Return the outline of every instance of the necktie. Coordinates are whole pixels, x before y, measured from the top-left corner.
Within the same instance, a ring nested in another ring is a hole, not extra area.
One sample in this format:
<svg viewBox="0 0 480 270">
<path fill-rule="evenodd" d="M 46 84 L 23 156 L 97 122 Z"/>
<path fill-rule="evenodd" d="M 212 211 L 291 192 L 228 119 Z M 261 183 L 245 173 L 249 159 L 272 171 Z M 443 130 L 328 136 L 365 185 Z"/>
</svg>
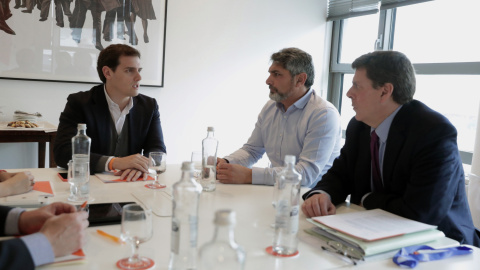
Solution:
<svg viewBox="0 0 480 270">
<path fill-rule="evenodd" d="M 383 191 L 383 186 L 381 178 L 379 162 L 379 139 L 375 131 L 374 130 L 371 134 L 370 150 L 371 154 L 372 177 L 375 192 L 376 191 L 380 191 L 379 192 Z"/>
</svg>

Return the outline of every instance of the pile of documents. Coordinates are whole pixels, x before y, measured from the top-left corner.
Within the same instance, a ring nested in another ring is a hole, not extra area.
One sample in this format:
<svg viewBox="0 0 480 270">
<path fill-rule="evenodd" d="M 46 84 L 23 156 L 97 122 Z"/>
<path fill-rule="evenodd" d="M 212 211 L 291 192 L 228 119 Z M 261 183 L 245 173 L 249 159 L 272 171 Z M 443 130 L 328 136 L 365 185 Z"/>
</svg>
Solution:
<svg viewBox="0 0 480 270">
<path fill-rule="evenodd" d="M 394 252 L 403 247 L 427 243 L 440 239 L 445 237 L 444 233 L 440 231 L 434 226 L 404 218 L 380 209 L 369 210 L 306 219 L 317 227 L 306 230 L 306 232 L 319 237 L 327 243 L 328 247 L 323 249 L 334 249 L 334 251 L 343 255 L 351 257 L 358 260 L 362 260 L 375 255 Z"/>
</svg>

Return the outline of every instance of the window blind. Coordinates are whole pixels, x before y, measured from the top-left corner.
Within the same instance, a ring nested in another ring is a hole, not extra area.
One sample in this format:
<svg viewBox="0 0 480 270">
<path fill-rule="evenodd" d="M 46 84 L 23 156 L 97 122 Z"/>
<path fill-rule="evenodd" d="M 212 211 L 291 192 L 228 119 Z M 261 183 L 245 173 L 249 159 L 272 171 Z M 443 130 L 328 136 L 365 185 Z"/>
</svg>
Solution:
<svg viewBox="0 0 480 270">
<path fill-rule="evenodd" d="M 328 0 L 327 7 L 327 20 L 330 21 L 339 20 L 352 17 L 365 15 L 374 14 L 378 12 L 380 7 L 379 6 L 380 0 Z"/>
<path fill-rule="evenodd" d="M 421 3 L 430 1 L 434 1 L 432 0 L 381 0 L 381 10 L 391 9 L 394 8 L 409 5 Z"/>
</svg>

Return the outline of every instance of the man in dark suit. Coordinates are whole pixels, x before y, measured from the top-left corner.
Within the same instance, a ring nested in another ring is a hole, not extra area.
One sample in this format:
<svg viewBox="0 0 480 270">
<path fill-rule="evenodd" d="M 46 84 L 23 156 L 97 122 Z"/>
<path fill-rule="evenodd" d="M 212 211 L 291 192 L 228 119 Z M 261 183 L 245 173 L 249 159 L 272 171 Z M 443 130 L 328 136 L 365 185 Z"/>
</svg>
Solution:
<svg viewBox="0 0 480 270">
<path fill-rule="evenodd" d="M 85 230 L 88 226 L 88 214 L 84 211 L 77 211 L 73 205 L 57 202 L 29 212 L 19 208 L 12 208 L 4 206 L 0 206 L 0 236 L 11 235 L 24 235 L 21 237 L 3 241 L 0 241 L 0 269 L 33 269 L 37 266 L 53 262 L 54 258 L 71 254 L 81 248 L 86 243 L 86 235 Z"/>
<path fill-rule="evenodd" d="M 143 173 L 148 173 L 148 156 L 150 152 L 157 151 L 166 152 L 160 121 L 159 109 L 156 100 L 138 93 L 141 77 L 140 53 L 135 49 L 127 45 L 115 44 L 104 49 L 99 55 L 97 65 L 97 70 L 103 84 L 94 87 L 89 91 L 72 94 L 68 97 L 68 101 L 61 115 L 54 148 L 54 159 L 59 166 L 66 167 L 68 162 L 72 157 L 72 149 L 71 138 L 77 134 L 77 125 L 84 122 L 87 126 L 87 134 L 92 140 L 90 158 L 91 173 L 117 170 L 122 179 L 135 182 Z M 145 156 L 141 155 L 142 150 Z"/>
<path fill-rule="evenodd" d="M 437 226 L 445 235 L 462 243 L 480 246 L 480 240 L 476 234 L 469 208 L 465 188 L 464 173 L 457 146 L 457 131 L 445 117 L 429 108 L 422 103 L 413 99 L 416 81 L 413 66 L 404 54 L 392 51 L 378 51 L 358 57 L 351 65 L 355 70 L 353 85 L 347 93 L 356 114 L 347 127 L 345 144 L 334 164 L 313 189 L 303 195 L 305 201 L 302 206 L 303 211 L 308 217 L 335 214 L 335 206 L 345 201 L 346 197 L 351 194 L 350 202 L 364 206 L 367 209 L 379 208 L 404 217 Z"/>
</svg>

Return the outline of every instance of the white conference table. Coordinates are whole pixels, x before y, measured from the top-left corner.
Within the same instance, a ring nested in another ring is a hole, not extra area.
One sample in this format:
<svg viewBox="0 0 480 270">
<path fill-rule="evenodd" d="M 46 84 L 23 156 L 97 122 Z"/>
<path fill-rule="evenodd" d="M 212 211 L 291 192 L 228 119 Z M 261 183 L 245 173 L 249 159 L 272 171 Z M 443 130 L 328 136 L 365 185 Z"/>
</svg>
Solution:
<svg viewBox="0 0 480 270">
<path fill-rule="evenodd" d="M 231 209 L 235 211 L 237 216 L 237 223 L 235 229 L 235 241 L 244 248 L 247 252 L 245 269 L 333 269 L 354 267 L 358 269 L 401 269 L 389 259 L 361 262 L 358 266 L 354 266 L 335 255 L 321 249 L 321 240 L 302 231 L 312 226 L 301 212 L 299 226 L 299 255 L 289 258 L 275 257 L 266 253 L 264 249 L 272 243 L 274 232 L 270 225 L 274 220 L 274 210 L 271 203 L 272 197 L 272 186 L 242 185 L 225 185 L 217 182 L 217 189 L 213 192 L 204 192 L 200 195 L 198 239 L 198 247 L 211 240 L 214 232 L 213 220 L 215 211 L 219 209 Z M 115 236 L 120 236 L 120 225 L 110 225 L 98 227 L 88 227 L 87 232 L 88 241 L 83 249 L 86 256 L 85 261 L 66 264 L 55 264 L 43 266 L 38 269 L 63 269 L 67 270 L 86 269 L 92 270 L 117 269 L 115 263 L 120 259 L 130 254 L 130 246 L 126 244 L 118 244 L 96 233 L 96 229 L 101 229 Z M 144 187 L 145 182 L 141 181 L 125 183 L 104 183 L 96 177 L 90 176 L 90 194 L 94 199 L 93 203 L 139 201 L 131 194 L 141 192 L 146 196 L 156 197 L 163 190 L 151 190 Z M 151 240 L 140 245 L 139 254 L 153 259 L 156 264 L 155 269 L 169 269 L 171 217 L 159 217 L 154 214 L 154 234 Z M 480 249 L 474 247 L 474 254 L 466 256 L 455 257 L 435 262 L 421 263 L 416 269 L 422 270 L 459 269 L 480 269 Z M 57 175 L 60 169 L 17 169 L 8 172 L 30 170 L 35 177 L 35 181 L 51 181 L 55 195 L 47 202 L 61 201 L 66 202 L 69 194 L 69 184 L 61 181 Z M 181 175 L 180 165 L 168 165 L 165 173 L 160 176 L 161 180 L 167 184 L 167 188 L 171 188 L 173 184 L 179 180 Z M 350 211 L 349 207 L 341 207 L 339 212 Z M 303 194 L 308 189 L 302 189 Z"/>
</svg>

